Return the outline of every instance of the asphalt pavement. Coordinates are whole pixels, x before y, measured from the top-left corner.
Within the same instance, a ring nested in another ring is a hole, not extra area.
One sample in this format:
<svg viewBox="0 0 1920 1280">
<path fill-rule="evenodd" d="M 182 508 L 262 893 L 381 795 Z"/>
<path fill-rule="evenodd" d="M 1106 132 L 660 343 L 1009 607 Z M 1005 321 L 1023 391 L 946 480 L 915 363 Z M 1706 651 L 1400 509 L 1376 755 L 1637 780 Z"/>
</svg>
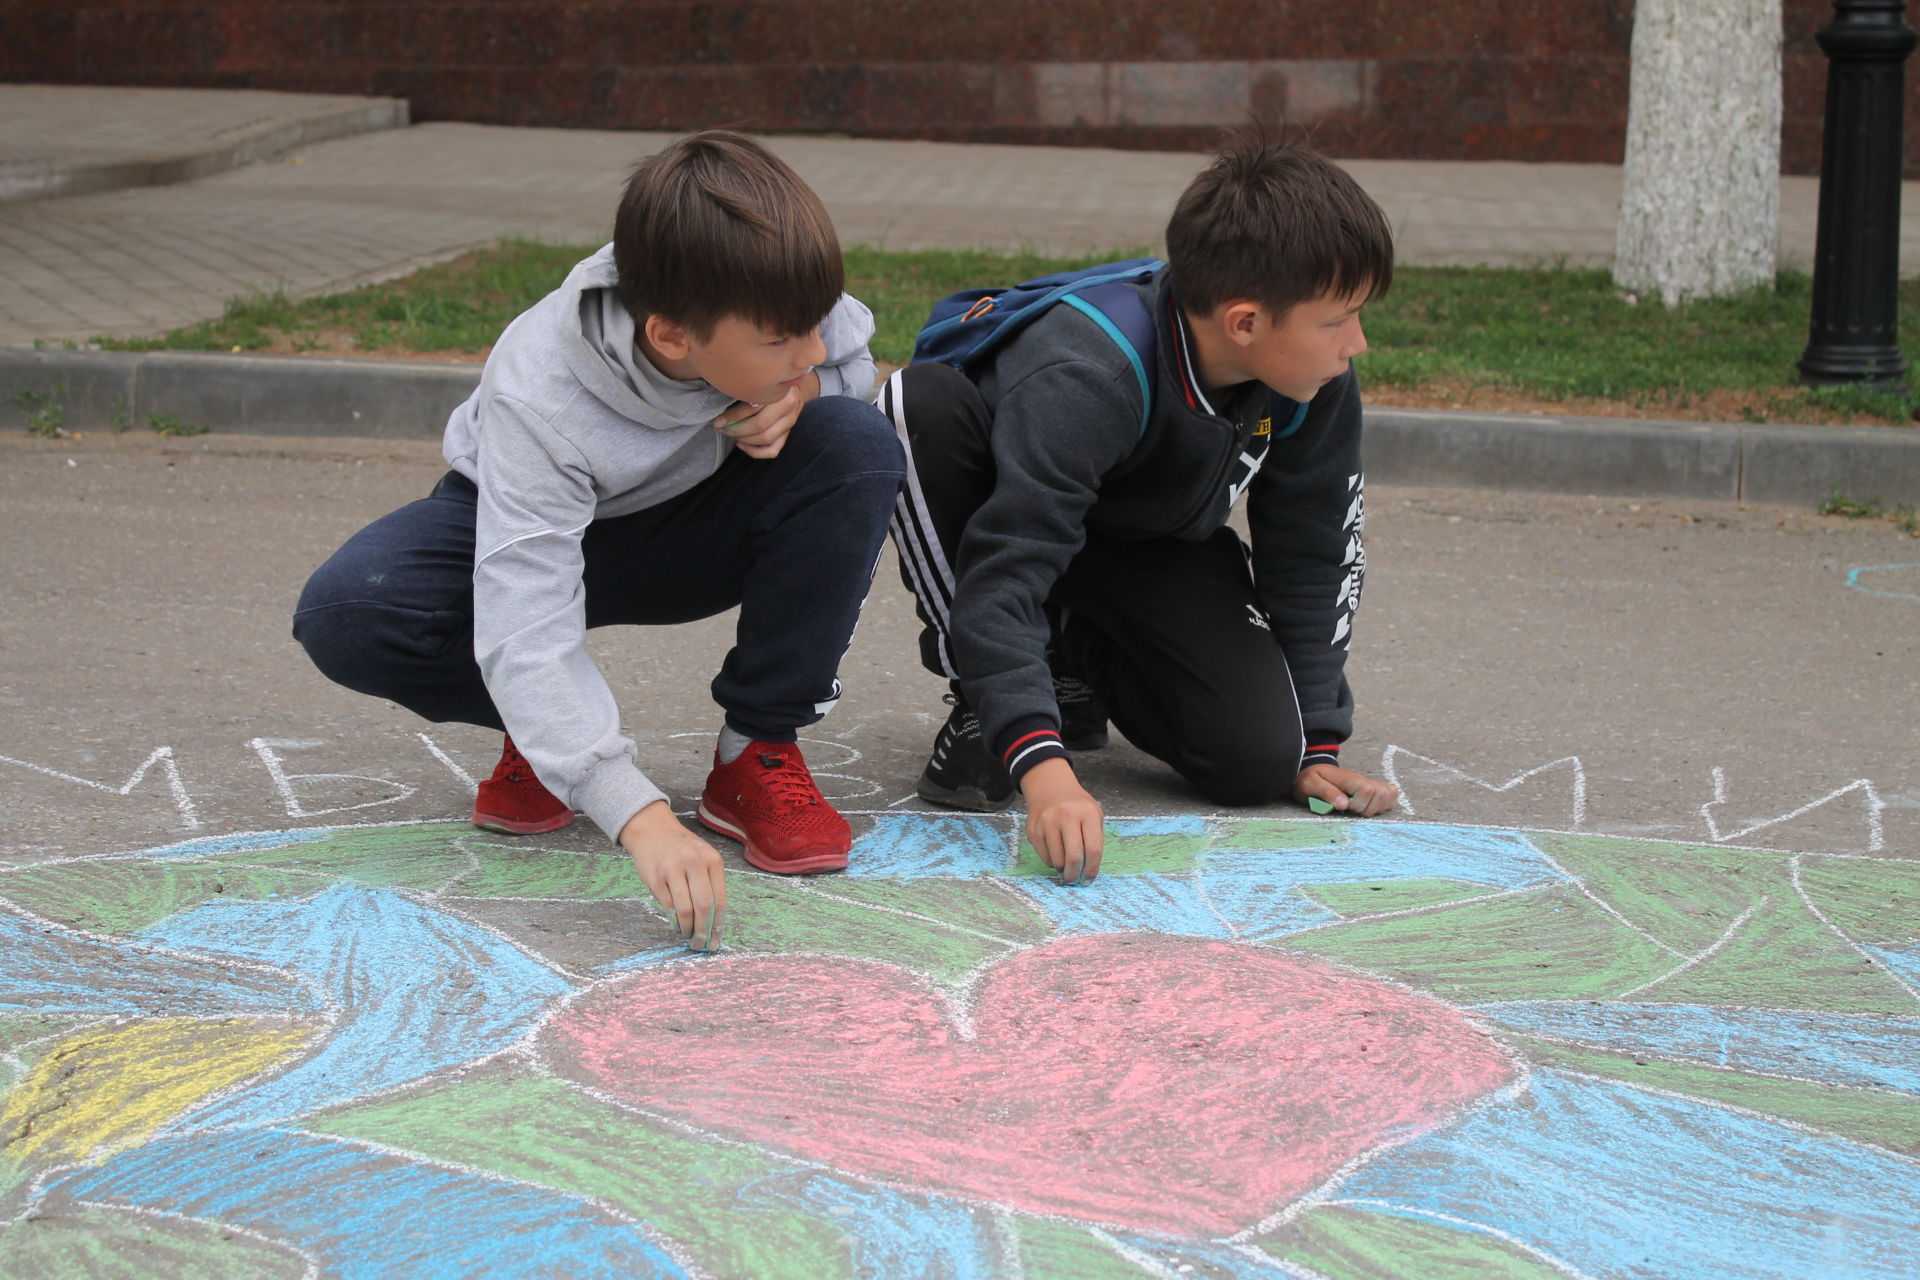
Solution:
<svg viewBox="0 0 1920 1280">
<path fill-rule="evenodd" d="M 1350 667 L 1360 708 L 1349 763 L 1398 775 L 1416 818 L 1703 841 L 1741 829 L 1832 852 L 1920 848 L 1920 678 L 1920 543 L 1883 521 L 1851 521 L 1794 508 L 1687 499 L 1626 499 L 1377 484 L 1369 494 L 1368 584 Z M 334 688 L 314 672 L 288 634 L 289 611 L 305 575 L 360 525 L 428 490 L 444 467 L 430 442 L 218 436 L 173 441 L 143 433 L 60 442 L 0 437 L 0 498 L 14 550 L 0 565 L 0 592 L 11 604 L 0 624 L 0 814 L 9 859 L 41 860 L 215 832 L 318 822 L 418 819 L 458 814 L 497 751 L 498 737 L 468 727 L 427 725 L 388 705 Z M 863 811 L 905 806 L 941 718 L 943 684 L 917 668 L 912 607 L 889 561 L 882 568 L 844 671 L 847 698 L 809 737 L 829 794 Z M 592 639 L 653 777 L 689 808 L 703 779 L 717 717 L 705 690 L 730 639 L 726 616 L 683 628 L 597 631 Z M 1117 812 L 1180 812 L 1195 802 L 1170 774 L 1120 740 L 1080 764 Z M 1872 783 L 1778 825 L 1768 823 L 1864 779 Z"/>
</svg>

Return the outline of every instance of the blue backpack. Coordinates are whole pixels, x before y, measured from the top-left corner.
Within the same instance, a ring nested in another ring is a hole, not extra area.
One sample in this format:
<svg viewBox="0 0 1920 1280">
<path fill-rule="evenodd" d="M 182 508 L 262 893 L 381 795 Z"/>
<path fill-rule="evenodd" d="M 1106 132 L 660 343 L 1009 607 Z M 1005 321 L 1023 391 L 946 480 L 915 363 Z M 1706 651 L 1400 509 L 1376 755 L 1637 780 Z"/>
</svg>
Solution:
<svg viewBox="0 0 1920 1280">
<path fill-rule="evenodd" d="M 1005 289 L 990 288 L 959 291 L 937 302 L 917 338 L 911 362 L 942 362 L 968 373 L 1054 305 L 1066 304 L 1088 316 L 1112 339 L 1129 360 L 1142 393 L 1142 433 L 1152 409 L 1155 362 L 1155 329 L 1152 316 L 1137 292 L 1128 286 L 1143 283 L 1165 265 L 1159 260 L 1148 258 L 1114 262 L 1076 271 L 1045 275 Z"/>
</svg>

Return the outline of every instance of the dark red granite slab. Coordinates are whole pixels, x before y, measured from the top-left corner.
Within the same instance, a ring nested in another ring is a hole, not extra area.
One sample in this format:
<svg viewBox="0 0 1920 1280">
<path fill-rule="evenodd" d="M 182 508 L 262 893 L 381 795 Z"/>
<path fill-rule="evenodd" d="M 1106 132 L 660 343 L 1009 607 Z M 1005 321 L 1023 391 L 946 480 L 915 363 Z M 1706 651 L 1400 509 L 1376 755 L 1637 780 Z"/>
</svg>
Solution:
<svg viewBox="0 0 1920 1280">
<path fill-rule="evenodd" d="M 1225 126 L 1255 113 L 1306 127 L 1324 149 L 1351 156 L 1618 161 L 1625 125 L 1633 0 L 1466 0 L 1446 5 L 1396 0 L 1295 0 L 1236 5 L 1204 0 L 753 0 L 0 0 L 0 81 L 246 87 L 405 95 L 417 120 L 454 119 L 568 127 L 687 128 L 720 121 L 766 130 L 835 130 L 879 136 L 1181 149 L 1212 146 Z M 1831 0 L 1784 0 L 1782 166 L 1789 172 L 1817 171 L 1826 66 L 1813 37 L 1833 16 Z M 1920 95 L 1908 86 L 1906 173 L 1920 177 Z"/>
</svg>

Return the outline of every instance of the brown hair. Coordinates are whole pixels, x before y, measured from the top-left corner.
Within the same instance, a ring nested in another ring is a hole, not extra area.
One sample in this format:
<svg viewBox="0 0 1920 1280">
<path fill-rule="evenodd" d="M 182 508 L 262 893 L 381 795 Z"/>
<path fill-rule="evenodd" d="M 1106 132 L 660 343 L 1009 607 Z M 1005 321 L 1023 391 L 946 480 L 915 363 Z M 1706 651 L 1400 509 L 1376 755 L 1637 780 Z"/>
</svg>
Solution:
<svg viewBox="0 0 1920 1280">
<path fill-rule="evenodd" d="M 652 313 L 673 320 L 704 340 L 722 318 L 735 315 L 783 337 L 805 333 L 819 324 L 836 303 L 844 287 L 843 263 L 836 233 L 817 195 L 786 164 L 753 139 L 731 131 L 709 130 L 684 137 L 638 163 L 628 180 L 616 213 L 613 242 L 620 300 L 639 323 Z"/>
<path fill-rule="evenodd" d="M 1195 315 L 1209 314 L 1224 303 L 1245 297 L 1278 316 L 1297 304 L 1319 297 L 1365 292 L 1369 298 L 1383 296 L 1391 285 L 1393 265 L 1392 231 L 1382 210 L 1348 173 L 1299 141 L 1273 141 L 1266 127 L 1256 124 L 1236 132 L 1213 162 L 1192 181 L 1178 202 L 1167 227 L 1166 239 L 1172 286 L 1182 306 Z"/>
</svg>

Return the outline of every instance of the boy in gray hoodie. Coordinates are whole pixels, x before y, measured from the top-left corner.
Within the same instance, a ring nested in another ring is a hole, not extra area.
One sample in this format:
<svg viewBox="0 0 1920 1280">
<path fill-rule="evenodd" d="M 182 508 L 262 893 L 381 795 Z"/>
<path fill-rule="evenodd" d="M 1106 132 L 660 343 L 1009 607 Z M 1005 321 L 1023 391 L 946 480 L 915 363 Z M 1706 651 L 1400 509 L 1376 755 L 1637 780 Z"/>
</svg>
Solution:
<svg viewBox="0 0 1920 1280">
<path fill-rule="evenodd" d="M 464 721 L 507 731 L 500 765 L 480 787 L 472 820 L 483 828 L 527 835 L 566 826 L 580 808 L 630 855 L 644 882 L 698 948 L 717 946 L 726 893 L 720 856 L 677 821 L 663 792 L 640 772 L 610 689 L 583 646 L 595 625 L 681 623 L 741 606 L 735 642 L 710 687 L 725 715 L 697 815 L 706 826 L 743 842 L 749 863 L 777 874 L 843 869 L 850 844 L 849 824 L 820 796 L 796 744 L 797 730 L 823 716 L 841 692 L 835 675 L 869 586 L 905 463 L 889 422 L 865 401 L 873 385 L 870 312 L 844 292 L 839 243 L 818 197 L 783 163 L 746 136 L 713 130 L 682 139 L 636 167 L 618 208 L 613 243 L 576 266 L 561 286 L 510 324 L 491 353 L 476 392 L 451 415 L 443 442 L 450 471 L 430 494 L 355 534 L 306 584 L 293 631 L 324 675 L 350 688 L 394 701 L 433 721 Z"/>
</svg>

